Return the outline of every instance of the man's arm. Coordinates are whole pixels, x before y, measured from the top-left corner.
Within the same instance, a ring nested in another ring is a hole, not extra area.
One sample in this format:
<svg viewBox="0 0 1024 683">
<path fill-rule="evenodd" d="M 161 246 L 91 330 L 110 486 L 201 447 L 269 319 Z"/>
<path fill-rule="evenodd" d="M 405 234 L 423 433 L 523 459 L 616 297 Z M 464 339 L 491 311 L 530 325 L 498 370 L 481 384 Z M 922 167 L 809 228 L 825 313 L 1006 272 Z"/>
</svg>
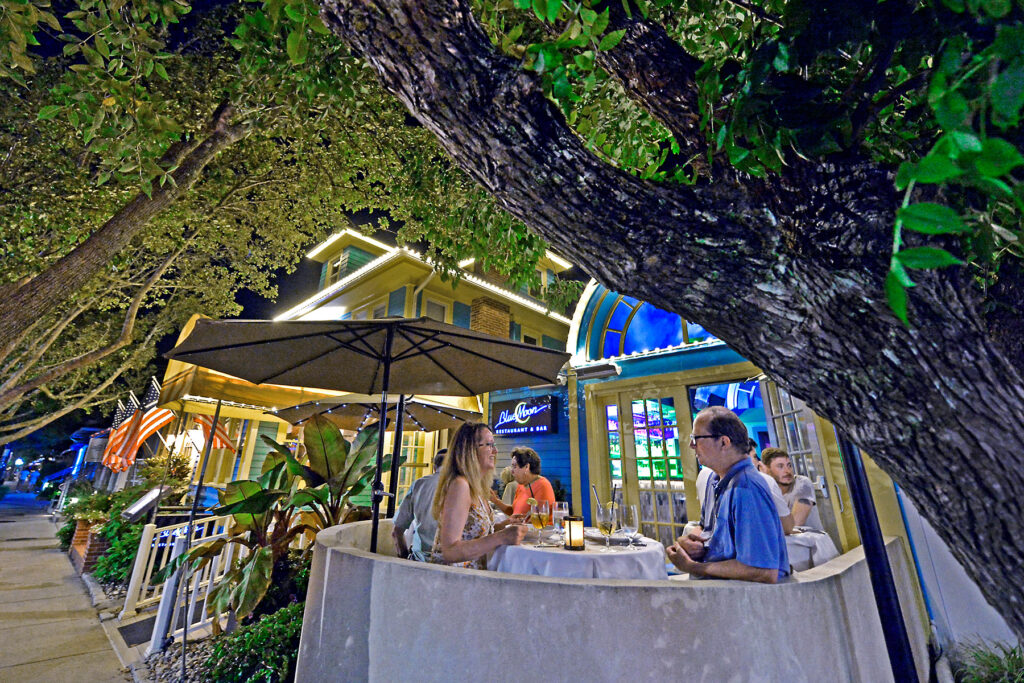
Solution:
<svg viewBox="0 0 1024 683">
<path fill-rule="evenodd" d="M 815 498 L 813 485 L 807 480 L 800 479 L 797 483 L 797 491 L 792 509 L 792 515 L 794 523 L 798 526 L 803 525 L 809 516 L 815 503 Z"/>
<path fill-rule="evenodd" d="M 669 558 L 677 568 L 692 575 L 701 577 L 740 580 L 773 584 L 777 582 L 778 576 L 778 569 L 752 567 L 734 559 L 704 563 L 693 560 L 679 544 L 673 544 L 666 551 Z"/>
</svg>

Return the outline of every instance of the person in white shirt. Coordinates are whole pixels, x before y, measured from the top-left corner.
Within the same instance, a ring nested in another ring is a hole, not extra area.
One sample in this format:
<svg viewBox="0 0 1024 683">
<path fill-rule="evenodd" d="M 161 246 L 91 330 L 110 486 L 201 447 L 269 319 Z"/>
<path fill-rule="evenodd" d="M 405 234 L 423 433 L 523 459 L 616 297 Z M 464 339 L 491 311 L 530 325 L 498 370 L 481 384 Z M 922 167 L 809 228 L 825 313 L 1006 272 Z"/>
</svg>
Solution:
<svg viewBox="0 0 1024 683">
<path fill-rule="evenodd" d="M 437 520 L 432 516 L 431 507 L 439 477 L 439 470 L 448 449 L 440 449 L 433 459 L 433 473 L 414 481 L 399 507 L 394 519 L 393 536 L 398 557 L 425 561 L 429 560 L 428 554 L 432 546 L 437 528 Z M 406 542 L 405 530 L 413 528 L 413 540 L 411 549 Z"/>
<path fill-rule="evenodd" d="M 789 454 L 781 448 L 766 448 L 762 454 L 763 462 L 769 473 L 777 483 L 791 512 L 795 525 L 809 527 L 822 532 L 823 527 L 816 504 L 814 485 L 808 477 L 801 475 L 796 475 Z"/>
</svg>

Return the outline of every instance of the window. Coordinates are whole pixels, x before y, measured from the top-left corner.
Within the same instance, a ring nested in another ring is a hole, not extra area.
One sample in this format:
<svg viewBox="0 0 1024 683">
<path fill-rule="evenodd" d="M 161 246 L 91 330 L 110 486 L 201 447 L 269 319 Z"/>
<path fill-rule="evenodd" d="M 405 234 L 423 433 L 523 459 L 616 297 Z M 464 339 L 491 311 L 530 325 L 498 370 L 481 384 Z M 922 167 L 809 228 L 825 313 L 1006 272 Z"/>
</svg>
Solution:
<svg viewBox="0 0 1024 683">
<path fill-rule="evenodd" d="M 432 300 L 426 300 L 425 305 L 424 313 L 426 317 L 442 322 L 446 322 L 447 307 L 443 304 Z"/>
<path fill-rule="evenodd" d="M 369 309 L 365 307 L 353 312 L 352 320 L 366 320 L 368 317 Z"/>
<path fill-rule="evenodd" d="M 328 285 L 333 284 L 338 281 L 341 271 L 342 258 L 340 257 L 334 260 L 329 263 L 327 282 Z"/>
<path fill-rule="evenodd" d="M 373 319 L 380 319 L 386 317 L 387 311 L 386 305 L 383 303 L 373 307 L 373 311 L 372 316 Z"/>
<path fill-rule="evenodd" d="M 522 339 L 523 343 L 533 345 L 538 345 L 538 341 L 536 337 L 526 334 L 524 334 Z"/>
</svg>

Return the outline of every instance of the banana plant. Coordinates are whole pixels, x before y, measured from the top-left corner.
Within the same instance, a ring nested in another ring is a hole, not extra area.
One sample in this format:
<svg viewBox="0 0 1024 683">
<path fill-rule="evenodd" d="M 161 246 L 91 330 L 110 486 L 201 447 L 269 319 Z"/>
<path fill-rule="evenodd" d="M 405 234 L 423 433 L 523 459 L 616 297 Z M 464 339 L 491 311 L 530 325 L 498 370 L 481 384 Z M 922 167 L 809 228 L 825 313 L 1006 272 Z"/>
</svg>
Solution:
<svg viewBox="0 0 1024 683">
<path fill-rule="evenodd" d="M 243 545 L 249 552 L 235 561 L 211 593 L 206 605 L 209 613 L 216 615 L 232 609 L 240 620 L 255 609 L 271 584 L 273 568 L 300 534 L 314 535 L 317 531 L 341 523 L 351 507 L 351 498 L 366 489 L 373 477 L 378 436 L 377 429 L 362 430 L 350 444 L 334 424 L 318 416 L 305 423 L 303 434 L 304 455 L 297 459 L 286 446 L 264 437 L 271 449 L 264 462 L 258 479 L 231 481 L 219 495 L 220 505 L 213 514 L 233 516 L 227 537 L 202 543 L 176 558 L 153 577 L 153 584 L 161 583 L 182 566 L 188 576 L 200 570 L 231 543 Z M 383 465 L 387 469 L 392 464 L 389 456 Z M 219 620 L 214 618 L 214 629 L 219 631 Z"/>
</svg>

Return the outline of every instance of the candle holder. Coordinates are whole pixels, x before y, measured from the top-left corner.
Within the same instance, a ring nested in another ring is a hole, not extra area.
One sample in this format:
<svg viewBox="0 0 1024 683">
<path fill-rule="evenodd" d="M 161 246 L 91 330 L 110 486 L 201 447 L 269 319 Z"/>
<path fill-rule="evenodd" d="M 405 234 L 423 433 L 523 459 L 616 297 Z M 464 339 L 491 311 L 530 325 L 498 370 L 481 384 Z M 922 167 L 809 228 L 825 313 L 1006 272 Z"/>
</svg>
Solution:
<svg viewBox="0 0 1024 683">
<path fill-rule="evenodd" d="M 564 546 L 565 550 L 582 551 L 585 549 L 584 534 L 584 521 L 582 517 L 578 516 L 567 516 L 564 520 L 565 537 Z"/>
</svg>

